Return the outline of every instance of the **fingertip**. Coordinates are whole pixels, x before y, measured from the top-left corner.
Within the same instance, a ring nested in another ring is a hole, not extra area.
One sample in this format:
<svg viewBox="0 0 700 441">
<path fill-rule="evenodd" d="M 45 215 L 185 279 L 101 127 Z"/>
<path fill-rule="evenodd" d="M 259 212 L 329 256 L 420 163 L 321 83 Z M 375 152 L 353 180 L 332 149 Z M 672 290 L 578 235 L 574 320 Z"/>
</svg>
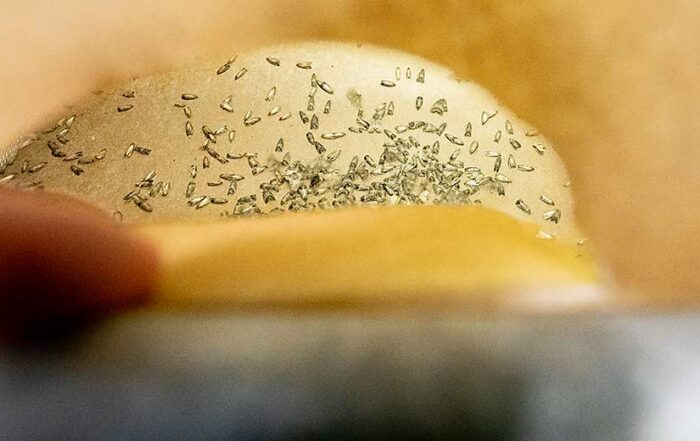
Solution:
<svg viewBox="0 0 700 441">
<path fill-rule="evenodd" d="M 29 192 L 3 189 L 0 193 L 0 309 L 0 334 L 6 339 L 34 333 L 44 328 L 55 329 L 50 324 L 60 323 L 59 329 L 92 321 L 131 308 L 147 304 L 153 292 L 159 271 L 159 261 L 156 249 L 143 238 L 136 235 L 126 228 L 114 224 L 105 213 L 90 205 L 69 197 L 43 192 Z"/>
</svg>

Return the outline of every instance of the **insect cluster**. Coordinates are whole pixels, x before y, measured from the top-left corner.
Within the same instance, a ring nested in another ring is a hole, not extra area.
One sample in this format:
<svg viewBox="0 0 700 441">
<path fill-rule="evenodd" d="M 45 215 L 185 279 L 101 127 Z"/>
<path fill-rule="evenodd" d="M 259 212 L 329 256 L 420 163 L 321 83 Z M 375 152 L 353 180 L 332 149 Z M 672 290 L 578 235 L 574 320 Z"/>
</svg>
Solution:
<svg viewBox="0 0 700 441">
<path fill-rule="evenodd" d="M 537 160 L 548 153 L 536 130 L 517 131 L 514 123 L 497 108 L 480 109 L 472 119 L 454 114 L 451 96 L 436 96 L 432 90 L 430 70 L 419 66 L 395 66 L 373 85 L 333 84 L 325 64 L 313 59 L 293 59 L 279 55 L 242 60 L 235 56 L 208 72 L 211 80 L 232 88 L 222 96 L 209 96 L 212 89 L 174 91 L 170 107 L 180 111 L 168 120 L 182 128 L 166 140 L 185 157 L 195 157 L 187 167 L 174 169 L 161 156 L 152 160 L 135 182 L 105 182 L 104 171 L 92 173 L 91 166 L 106 161 L 117 172 L 124 163 L 159 154 L 159 148 L 136 140 L 120 145 L 106 145 L 90 155 L 77 146 L 70 133 L 79 116 L 71 114 L 43 132 L 26 136 L 17 155 L 0 165 L 0 184 L 32 188 L 52 187 L 52 179 L 42 180 L 43 171 L 50 168 L 66 168 L 65 174 L 86 181 L 83 185 L 124 186 L 118 206 L 112 206 L 118 220 L 155 215 L 161 206 L 192 210 L 204 216 L 238 217 L 361 205 L 436 204 L 490 204 L 489 200 L 510 200 L 511 214 L 536 219 L 544 227 L 537 237 L 550 240 L 556 235 L 545 227 L 562 221 L 562 210 L 552 196 L 543 191 L 528 199 L 510 188 L 526 176 L 541 172 L 540 181 L 548 181 Z M 141 91 L 136 87 L 117 93 L 113 130 L 127 131 L 132 120 L 119 122 L 138 113 Z M 234 87 L 247 87 L 261 91 L 257 101 L 239 99 Z M 274 79 L 294 75 L 304 79 L 301 87 L 286 88 Z M 218 111 L 218 121 L 196 121 L 196 113 L 208 115 Z M 31 160 L 41 155 L 25 153 L 40 148 L 42 142 L 46 147 L 41 160 Z M 370 104 L 367 96 L 380 97 L 379 102 Z M 275 140 L 260 144 L 271 135 Z"/>
</svg>

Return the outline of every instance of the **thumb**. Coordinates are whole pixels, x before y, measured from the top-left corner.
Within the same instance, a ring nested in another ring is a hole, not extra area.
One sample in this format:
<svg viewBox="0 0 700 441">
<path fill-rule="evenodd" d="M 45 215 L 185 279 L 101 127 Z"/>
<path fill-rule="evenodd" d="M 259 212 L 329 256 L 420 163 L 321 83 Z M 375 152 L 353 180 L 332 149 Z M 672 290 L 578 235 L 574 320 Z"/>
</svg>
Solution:
<svg viewBox="0 0 700 441">
<path fill-rule="evenodd" d="M 54 332 L 56 326 L 72 326 L 144 303 L 148 300 L 157 276 L 158 261 L 156 251 L 149 244 L 116 225 L 100 210 L 76 199 L 42 191 L 23 191 L 0 187 L 0 340 L 23 338 Z"/>
</svg>

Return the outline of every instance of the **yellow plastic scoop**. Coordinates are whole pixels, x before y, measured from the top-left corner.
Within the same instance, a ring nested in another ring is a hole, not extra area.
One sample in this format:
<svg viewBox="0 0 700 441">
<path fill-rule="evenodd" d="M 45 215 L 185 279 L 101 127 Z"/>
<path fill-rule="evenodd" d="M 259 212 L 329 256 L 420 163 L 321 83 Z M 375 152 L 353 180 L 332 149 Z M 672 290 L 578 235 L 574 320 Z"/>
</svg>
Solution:
<svg viewBox="0 0 700 441">
<path fill-rule="evenodd" d="M 593 284 L 595 268 L 576 243 L 582 236 L 574 222 L 574 206 L 565 167 L 547 139 L 499 103 L 482 88 L 425 59 L 390 50 L 336 43 L 308 43 L 274 47 L 150 78 L 139 79 L 96 96 L 44 130 L 28 136 L 13 159 L 3 164 L 0 179 L 6 185 L 55 190 L 77 195 L 113 213 L 115 219 L 141 231 L 161 248 L 166 267 L 158 295 L 162 305 L 203 309 L 273 306 L 371 306 L 458 303 L 489 309 L 528 307 L 527 296 L 536 290 Z"/>
<path fill-rule="evenodd" d="M 537 226 L 516 221 L 501 213 L 479 207 L 390 207 L 340 210 L 320 213 L 283 215 L 274 217 L 202 224 L 149 225 L 138 229 L 158 245 L 163 254 L 165 271 L 159 290 L 158 303 L 168 307 L 216 310 L 221 308 L 316 307 L 353 307 L 358 308 L 458 304 L 481 310 L 540 309 L 539 297 L 528 297 L 544 289 L 559 289 L 562 308 L 586 309 L 591 301 L 590 297 L 567 299 L 569 295 L 577 296 L 580 292 L 560 288 L 573 285 L 592 285 L 596 280 L 596 269 L 590 258 L 581 254 L 576 245 L 568 245 L 536 237 Z M 596 297 L 594 303 L 605 299 Z"/>
</svg>

